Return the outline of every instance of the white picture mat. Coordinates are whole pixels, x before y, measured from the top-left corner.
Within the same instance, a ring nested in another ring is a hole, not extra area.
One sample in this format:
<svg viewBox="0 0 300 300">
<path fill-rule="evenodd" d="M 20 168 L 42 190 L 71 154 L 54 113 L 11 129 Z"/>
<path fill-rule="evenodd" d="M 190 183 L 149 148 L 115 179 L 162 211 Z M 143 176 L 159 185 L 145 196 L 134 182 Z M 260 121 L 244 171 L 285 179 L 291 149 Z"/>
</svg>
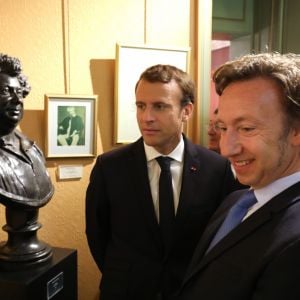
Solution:
<svg viewBox="0 0 300 300">
<path fill-rule="evenodd" d="M 80 96 L 76 97 L 69 96 L 66 98 L 62 96 L 48 96 L 48 105 L 47 112 L 48 116 L 47 121 L 47 150 L 46 148 L 47 157 L 57 157 L 80 156 L 94 156 L 95 142 L 95 116 L 96 98 L 80 98 Z M 58 109 L 65 106 L 66 107 L 72 106 L 77 107 L 85 107 L 85 124 L 84 128 L 85 144 L 83 145 L 78 145 L 60 146 L 57 144 L 58 118 Z"/>
<path fill-rule="evenodd" d="M 173 65 L 187 72 L 189 68 L 189 48 L 183 49 L 174 49 L 131 46 L 126 46 L 117 44 L 116 80 L 115 93 L 115 104 L 116 108 L 115 121 L 115 143 L 129 143 L 134 141 L 140 137 L 140 133 L 136 119 L 135 94 L 135 86 L 142 72 L 149 67 L 156 64 L 168 64 Z"/>
</svg>

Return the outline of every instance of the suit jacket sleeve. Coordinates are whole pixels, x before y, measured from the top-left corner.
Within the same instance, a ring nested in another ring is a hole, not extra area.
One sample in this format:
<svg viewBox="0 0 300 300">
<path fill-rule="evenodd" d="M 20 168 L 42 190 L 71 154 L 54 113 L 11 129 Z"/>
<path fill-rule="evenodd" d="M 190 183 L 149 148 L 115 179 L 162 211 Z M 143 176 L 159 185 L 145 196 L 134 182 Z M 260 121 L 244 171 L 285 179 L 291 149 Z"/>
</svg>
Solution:
<svg viewBox="0 0 300 300">
<path fill-rule="evenodd" d="M 300 287 L 299 283 L 300 273 L 300 241 L 298 240 L 282 250 L 279 256 L 275 257 L 271 263 L 267 267 L 261 276 L 258 280 L 257 285 L 254 289 L 252 300 L 271 300 L 294 299 L 300 299 Z"/>
<path fill-rule="evenodd" d="M 103 168 L 101 164 L 101 155 L 97 160 L 90 177 L 90 181 L 89 185 L 87 189 L 86 198 L 86 232 L 87 238 L 91 253 L 101 272 L 103 270 L 104 260 L 106 250 L 107 242 L 110 236 L 109 208 L 108 201 L 106 194 L 104 180 Z"/>
</svg>

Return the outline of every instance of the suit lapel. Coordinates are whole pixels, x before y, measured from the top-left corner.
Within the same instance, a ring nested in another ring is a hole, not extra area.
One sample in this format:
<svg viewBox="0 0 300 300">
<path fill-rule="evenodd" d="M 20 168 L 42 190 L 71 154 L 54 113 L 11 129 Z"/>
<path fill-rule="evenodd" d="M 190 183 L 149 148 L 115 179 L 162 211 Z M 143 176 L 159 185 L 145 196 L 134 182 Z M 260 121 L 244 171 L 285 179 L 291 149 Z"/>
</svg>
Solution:
<svg viewBox="0 0 300 300">
<path fill-rule="evenodd" d="M 132 144 L 132 160 L 131 165 L 132 171 L 130 169 L 136 190 L 135 198 L 137 202 L 137 207 L 140 207 L 142 213 L 143 213 L 145 221 L 153 235 L 154 239 L 159 247 L 162 247 L 162 242 L 159 229 L 159 225 L 155 214 L 148 176 L 147 163 L 142 139 L 139 139 L 138 141 Z M 194 145 L 185 138 L 184 139 L 185 145 L 184 164 L 182 178 L 182 183 L 179 202 L 175 221 L 174 232 L 174 240 L 176 240 L 176 236 L 188 216 L 187 212 L 192 203 L 199 200 L 199 196 L 205 192 L 200 190 L 199 189 L 200 167 L 200 162 L 198 157 L 198 153 L 195 149 Z M 204 185 L 203 188 L 207 188 Z"/>
<path fill-rule="evenodd" d="M 210 242 L 218 229 L 224 220 L 230 207 L 234 204 L 235 200 L 240 197 L 241 192 L 235 192 L 224 201 L 222 203 L 211 219 L 209 224 L 205 230 L 195 250 L 186 273 L 186 281 L 196 273 L 198 272 L 203 264 L 201 263 L 201 259 L 205 260 L 207 264 L 210 260 L 207 261 L 207 257 L 204 257 L 206 250 L 209 246 Z M 231 197 L 234 193 L 235 197 Z"/>
<path fill-rule="evenodd" d="M 200 174 L 201 170 L 201 164 L 198 156 L 198 152 L 195 149 L 193 144 L 184 138 L 185 145 L 184 162 L 183 168 L 181 189 L 179 202 L 176 217 L 176 226 L 180 227 L 182 223 L 184 223 L 188 215 L 187 213 L 188 209 L 194 201 L 198 201 L 200 196 L 203 193 L 198 189 L 202 187 L 199 184 L 199 179 L 202 179 Z"/>
<path fill-rule="evenodd" d="M 185 278 L 184 283 L 186 282 L 209 263 L 243 239 L 263 225 L 263 224 L 272 220 L 273 216 L 294 203 L 300 201 L 299 192 L 300 186 L 300 182 L 297 183 L 275 197 L 243 222 L 231 232 L 212 249 L 205 255 L 206 250 L 215 233 L 223 221 L 233 203 L 239 198 L 241 191 L 232 194 L 229 198 L 224 201 L 224 204 L 227 205 L 226 210 L 222 207 L 217 211 L 202 237 L 195 251 Z M 230 205 L 226 202 L 230 202 Z"/>
<path fill-rule="evenodd" d="M 136 193 L 135 198 L 137 202 L 137 207 L 139 207 L 143 215 L 148 227 L 152 234 L 155 241 L 161 250 L 163 246 L 160 234 L 159 225 L 155 214 L 148 176 L 146 157 L 142 138 L 132 144 L 131 168 L 130 172 L 134 181 L 134 185 L 136 189 Z M 200 163 L 197 157 L 197 153 L 191 143 L 185 139 L 185 146 L 184 165 L 182 177 L 182 185 L 180 195 L 179 204 L 175 221 L 174 232 L 174 239 L 176 239 L 176 235 L 188 216 L 186 213 L 187 209 L 193 201 L 197 201 L 201 193 L 199 190 L 199 177 Z"/>
<path fill-rule="evenodd" d="M 138 141 L 132 144 L 132 156 L 131 173 L 134 183 L 135 193 L 134 197 L 136 201 L 136 207 L 139 207 L 145 221 L 149 229 L 152 234 L 155 241 L 161 249 L 162 243 L 160 235 L 158 222 L 155 214 L 151 191 L 149 182 L 148 175 L 147 163 L 142 139 L 139 139 Z"/>
</svg>

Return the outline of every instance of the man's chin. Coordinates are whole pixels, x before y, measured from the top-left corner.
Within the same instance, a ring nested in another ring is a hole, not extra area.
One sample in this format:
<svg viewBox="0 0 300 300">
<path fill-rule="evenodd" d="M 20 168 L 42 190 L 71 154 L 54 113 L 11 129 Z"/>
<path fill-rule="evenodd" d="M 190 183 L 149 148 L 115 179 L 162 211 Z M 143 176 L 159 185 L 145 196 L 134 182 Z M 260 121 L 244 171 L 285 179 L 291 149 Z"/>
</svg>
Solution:
<svg viewBox="0 0 300 300">
<path fill-rule="evenodd" d="M 15 119 L 9 118 L 11 119 L 6 119 L 6 121 L 1 124 L 1 126 L 0 130 L 2 133 L 6 133 L 7 134 L 13 131 L 17 126 L 20 120 L 19 119 Z"/>
<path fill-rule="evenodd" d="M 150 141 L 144 139 L 144 141 L 146 145 L 151 147 L 155 147 L 156 143 L 154 143 Z"/>
<path fill-rule="evenodd" d="M 147 135 L 143 135 L 143 139 L 145 143 L 149 146 L 154 146 L 152 145 L 156 143 L 156 141 L 155 137 Z"/>
</svg>

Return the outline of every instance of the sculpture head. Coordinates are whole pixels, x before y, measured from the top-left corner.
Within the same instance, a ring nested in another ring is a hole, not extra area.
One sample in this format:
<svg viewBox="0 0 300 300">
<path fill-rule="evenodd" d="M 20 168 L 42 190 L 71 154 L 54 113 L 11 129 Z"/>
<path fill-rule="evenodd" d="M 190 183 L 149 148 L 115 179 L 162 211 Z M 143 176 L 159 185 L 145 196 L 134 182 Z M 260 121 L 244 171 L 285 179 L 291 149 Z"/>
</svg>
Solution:
<svg viewBox="0 0 300 300">
<path fill-rule="evenodd" d="M 23 116 L 23 102 L 24 98 L 28 95 L 31 89 L 26 77 L 22 72 L 21 64 L 19 59 L 0 53 L 0 136 L 6 135 L 13 131 L 18 124 L 21 120 Z"/>
</svg>

